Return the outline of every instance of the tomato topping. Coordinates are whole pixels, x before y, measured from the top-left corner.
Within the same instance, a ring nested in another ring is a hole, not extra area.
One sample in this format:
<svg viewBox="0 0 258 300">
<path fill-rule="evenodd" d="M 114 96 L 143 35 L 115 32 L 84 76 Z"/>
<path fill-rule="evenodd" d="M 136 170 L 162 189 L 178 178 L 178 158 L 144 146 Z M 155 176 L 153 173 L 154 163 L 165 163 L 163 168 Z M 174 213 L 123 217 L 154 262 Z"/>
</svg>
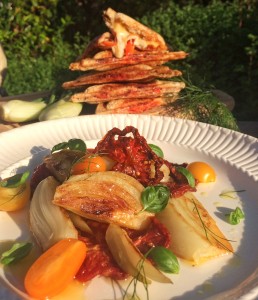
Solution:
<svg viewBox="0 0 258 300">
<path fill-rule="evenodd" d="M 114 40 L 105 40 L 101 42 L 101 46 L 107 47 L 111 47 L 110 48 L 116 45 L 118 43 Z"/>
<path fill-rule="evenodd" d="M 58 242 L 41 255 L 32 265 L 29 269 L 25 277 L 24 285 L 26 290 L 29 295 L 38 299 L 45 299 L 57 295 L 71 282 L 78 271 L 86 256 L 87 249 L 85 243 L 76 239 L 70 239 L 66 238 Z"/>
<path fill-rule="evenodd" d="M 132 39 L 133 40 L 128 40 L 125 48 L 125 56 L 127 56 L 133 54 L 135 46 L 134 44 L 134 40 Z"/>
</svg>

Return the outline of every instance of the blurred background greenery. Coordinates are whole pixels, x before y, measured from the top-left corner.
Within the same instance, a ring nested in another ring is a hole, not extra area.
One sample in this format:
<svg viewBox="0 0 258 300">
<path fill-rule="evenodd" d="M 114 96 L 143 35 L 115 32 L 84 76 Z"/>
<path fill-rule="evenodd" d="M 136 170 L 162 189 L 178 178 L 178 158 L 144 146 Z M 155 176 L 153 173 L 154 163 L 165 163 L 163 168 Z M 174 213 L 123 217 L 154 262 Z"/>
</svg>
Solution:
<svg viewBox="0 0 258 300">
<path fill-rule="evenodd" d="M 101 0 L 97 1 L 85 0 L 17 0 L 13 1 L 0 1 L 0 41 L 5 51 L 8 61 L 8 72 L 3 86 L 9 95 L 49 90 L 72 78 L 76 75 L 68 69 L 69 64 L 78 57 L 91 39 L 107 30 L 102 19 L 102 11 L 109 7 L 129 15 L 157 31 L 164 37 L 166 41 L 175 51 L 183 50 L 189 53 L 189 58 L 172 65 L 183 71 L 184 77 L 197 86 L 210 86 L 223 91 L 233 96 L 236 103 L 233 113 L 238 120 L 258 121 L 258 0 L 213 1 L 155 0 L 150 1 L 132 0 L 119 1 L 115 0 Z"/>
</svg>

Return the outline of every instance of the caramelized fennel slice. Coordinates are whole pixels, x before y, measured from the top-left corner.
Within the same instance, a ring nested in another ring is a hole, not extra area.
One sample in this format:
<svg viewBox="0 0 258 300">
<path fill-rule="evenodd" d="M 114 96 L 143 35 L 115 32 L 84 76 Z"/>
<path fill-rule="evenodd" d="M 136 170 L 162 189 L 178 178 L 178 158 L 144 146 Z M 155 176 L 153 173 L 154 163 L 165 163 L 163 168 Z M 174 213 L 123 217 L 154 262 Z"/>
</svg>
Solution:
<svg viewBox="0 0 258 300">
<path fill-rule="evenodd" d="M 172 281 L 166 276 L 152 265 L 152 263 L 144 257 L 142 253 L 136 248 L 125 231 L 118 226 L 114 224 L 110 224 L 106 232 L 106 241 L 111 252 L 115 260 L 122 270 L 141 281 L 144 282 L 150 283 L 152 280 L 163 283 L 172 283 Z"/>
<path fill-rule="evenodd" d="M 30 223 L 30 228 L 34 235 L 37 241 L 44 251 L 62 239 L 67 238 L 78 238 L 78 233 L 65 210 L 53 204 L 52 202 L 56 188 L 59 183 L 51 176 L 50 176 L 40 182 L 37 187 L 34 193 L 31 201 L 29 213 Z"/>
<path fill-rule="evenodd" d="M 102 172 L 88 173 L 80 175 L 75 175 L 61 185 L 57 187 L 54 197 L 53 203 L 83 217 L 101 222 L 112 223 L 134 229 L 143 229 L 150 224 L 150 218 L 154 214 L 148 212 L 142 211 L 141 197 L 141 193 L 144 188 L 137 180 L 130 176 L 118 172 L 108 171 L 106 172 Z"/>
<path fill-rule="evenodd" d="M 226 238 L 219 228 L 214 220 L 203 206 L 192 193 L 187 193 L 183 196 L 178 198 L 171 198 L 166 208 L 161 212 L 157 214 L 158 219 L 167 227 L 172 237 L 171 249 L 174 254 L 190 262 L 195 265 L 198 265 L 210 259 L 233 252 L 233 249 L 231 244 Z"/>
</svg>

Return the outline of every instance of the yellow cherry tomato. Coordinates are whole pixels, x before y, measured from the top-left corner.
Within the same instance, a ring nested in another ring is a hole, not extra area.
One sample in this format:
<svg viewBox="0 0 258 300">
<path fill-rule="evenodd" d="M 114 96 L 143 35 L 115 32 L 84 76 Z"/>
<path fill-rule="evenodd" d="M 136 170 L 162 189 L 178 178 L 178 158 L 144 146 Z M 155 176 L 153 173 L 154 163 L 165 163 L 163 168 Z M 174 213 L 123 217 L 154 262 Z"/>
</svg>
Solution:
<svg viewBox="0 0 258 300">
<path fill-rule="evenodd" d="M 76 175 L 91 172 L 103 172 L 107 170 L 107 168 L 105 160 L 100 156 L 97 156 L 92 155 L 81 158 L 78 162 L 77 162 L 74 164 L 71 170 L 71 174 L 74 175 Z"/>
<path fill-rule="evenodd" d="M 22 209 L 26 205 L 30 198 L 30 185 L 29 181 L 26 182 L 16 187 L 4 187 L 0 186 L 0 211 L 8 211 L 8 212 L 12 211 L 16 211 Z"/>
<path fill-rule="evenodd" d="M 187 168 L 192 174 L 197 181 L 198 179 L 198 182 L 203 183 L 214 182 L 216 179 L 216 174 L 213 168 L 208 164 L 204 162 L 193 162 L 189 164 L 188 164 Z"/>
<path fill-rule="evenodd" d="M 49 299 L 49 297 L 53 297 L 61 292 L 74 278 L 86 256 L 87 248 L 84 242 L 72 238 L 68 238 L 59 241 L 42 254 L 31 266 L 25 276 L 24 285 L 26 290 L 29 295 L 38 299 Z"/>
</svg>

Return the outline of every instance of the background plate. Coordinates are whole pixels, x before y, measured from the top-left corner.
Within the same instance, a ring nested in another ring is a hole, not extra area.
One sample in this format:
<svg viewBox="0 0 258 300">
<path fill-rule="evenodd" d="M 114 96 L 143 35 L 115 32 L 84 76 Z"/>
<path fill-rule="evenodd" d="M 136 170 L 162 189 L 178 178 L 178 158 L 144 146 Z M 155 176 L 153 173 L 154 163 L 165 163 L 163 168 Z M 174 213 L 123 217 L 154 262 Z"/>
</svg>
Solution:
<svg viewBox="0 0 258 300">
<path fill-rule="evenodd" d="M 3 178 L 16 172 L 35 167 L 55 144 L 73 138 L 80 138 L 86 140 L 88 146 L 95 146 L 98 140 L 102 138 L 106 132 L 114 127 L 118 127 L 122 129 L 129 124 L 138 128 L 140 133 L 150 142 L 157 144 L 163 149 L 166 159 L 178 163 L 196 161 L 206 161 L 214 167 L 218 177 L 216 183 L 206 184 L 200 184 L 196 196 L 215 219 L 218 225 L 229 239 L 234 240 L 233 246 L 237 255 L 230 255 L 216 259 L 198 267 L 193 267 L 182 262 L 180 274 L 171 276 L 174 284 L 168 285 L 154 283 L 149 286 L 150 299 L 168 300 L 173 299 L 181 300 L 208 299 L 256 299 L 258 295 L 258 243 L 257 239 L 258 211 L 258 140 L 252 137 L 222 128 L 202 123 L 166 117 L 135 115 L 93 115 L 52 121 L 48 121 L 25 126 L 0 134 L 0 171 Z M 22 211 L 15 213 L 0 212 L 0 245 L 12 240 L 25 240 L 29 238 L 27 214 L 27 208 Z M 119 293 L 114 296 L 114 289 L 108 280 L 97 278 L 85 287 L 83 299 L 100 300 L 122 299 Z M 0 275 L 4 284 L 8 285 L 9 290 L 1 286 L 0 293 L 0 299 L 10 300 L 23 298 L 21 292 L 18 297 L 10 289 L 23 288 L 16 276 L 13 275 L 8 268 L 0 268 Z M 234 227 L 226 222 L 225 213 L 239 205 L 244 210 L 246 217 L 244 221 Z M 245 192 L 235 194 L 236 198 L 231 200 L 219 198 L 219 194 L 225 190 L 245 190 Z M 141 300 L 146 298 L 144 293 L 140 288 Z"/>
</svg>

